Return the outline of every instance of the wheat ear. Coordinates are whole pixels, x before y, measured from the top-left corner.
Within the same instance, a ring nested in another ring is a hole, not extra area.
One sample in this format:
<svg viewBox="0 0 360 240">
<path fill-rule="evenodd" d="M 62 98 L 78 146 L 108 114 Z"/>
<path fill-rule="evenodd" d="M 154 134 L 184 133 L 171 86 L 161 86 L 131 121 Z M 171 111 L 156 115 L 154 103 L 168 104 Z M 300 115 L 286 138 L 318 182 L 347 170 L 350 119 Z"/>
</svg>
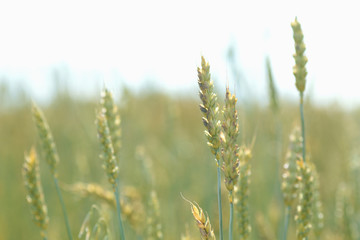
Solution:
<svg viewBox="0 0 360 240">
<path fill-rule="evenodd" d="M 119 171 L 116 160 L 113 147 L 110 133 L 106 117 L 104 114 L 104 110 L 102 107 L 101 110 L 97 115 L 97 120 L 96 120 L 98 136 L 102 150 L 100 157 L 103 161 L 103 166 L 107 174 L 109 183 L 112 184 L 115 196 L 116 201 L 117 211 L 119 226 L 121 240 L 125 240 L 125 237 L 123 225 L 121 217 L 121 209 L 119 193 L 118 186 L 118 173 Z"/>
<path fill-rule="evenodd" d="M 311 219 L 312 221 L 312 215 L 313 193 L 314 183 L 313 178 L 313 174 L 307 160 L 307 163 L 302 159 L 297 162 L 300 170 L 301 182 L 301 189 L 299 203 L 297 207 L 297 214 L 295 218 L 297 225 L 297 239 L 302 240 L 307 239 L 312 228 Z"/>
<path fill-rule="evenodd" d="M 33 117 L 37 128 L 39 137 L 44 155 L 45 159 L 48 164 L 53 177 L 54 182 L 58 197 L 60 202 L 64 217 L 66 227 L 69 240 L 73 239 L 71 232 L 70 226 L 65 205 L 61 192 L 58 181 L 57 165 L 59 162 L 59 158 L 54 140 L 49 126 L 45 117 L 40 108 L 33 103 L 32 108 Z"/>
<path fill-rule="evenodd" d="M 101 104 L 104 114 L 105 115 L 107 120 L 110 133 L 113 146 L 114 150 L 114 154 L 118 157 L 121 146 L 121 128 L 120 126 L 121 120 L 118 108 L 115 103 L 112 94 L 109 90 L 105 88 L 102 92 L 101 95 Z"/>
<path fill-rule="evenodd" d="M 302 160 L 302 139 L 299 127 L 295 127 L 290 136 L 290 142 L 286 157 L 285 163 L 283 168 L 284 168 L 282 176 L 282 183 L 281 187 L 282 189 L 285 206 L 285 218 L 283 236 L 283 240 L 286 240 L 287 238 L 288 227 L 291 215 L 291 209 L 296 199 L 297 199 L 300 181 L 299 175 L 300 173 L 298 168 L 297 161 Z"/>
<path fill-rule="evenodd" d="M 239 176 L 239 163 L 238 154 L 239 148 L 237 144 L 237 139 L 239 132 L 238 118 L 237 114 L 236 105 L 237 100 L 235 96 L 231 94 L 227 86 L 225 100 L 225 105 L 223 111 L 223 118 L 222 127 L 223 131 L 220 138 L 221 140 L 221 153 L 223 161 L 222 168 L 225 178 L 225 185 L 229 193 L 230 212 L 229 229 L 229 240 L 232 240 L 233 218 L 233 190 L 238 180 Z"/>
<path fill-rule="evenodd" d="M 301 124 L 303 143 L 303 157 L 304 162 L 306 159 L 306 151 L 305 130 L 304 111 L 303 102 L 305 86 L 306 86 L 306 79 L 307 71 L 305 67 L 308 60 L 304 53 L 306 49 L 303 39 L 304 37 L 300 24 L 295 17 L 295 21 L 290 24 L 293 30 L 293 37 L 295 44 L 295 53 L 293 56 L 295 60 L 295 64 L 293 68 L 293 73 L 295 77 L 296 81 L 295 83 L 296 87 L 299 92 L 300 96 L 300 110 Z"/>
<path fill-rule="evenodd" d="M 243 146 L 239 150 L 238 155 L 240 162 L 240 175 L 239 180 L 237 185 L 234 189 L 235 197 L 234 203 L 238 214 L 238 224 L 237 226 L 240 234 L 240 238 L 245 240 L 248 239 L 251 232 L 251 229 L 249 215 L 249 190 L 251 170 L 251 166 L 249 162 L 252 157 L 251 149 Z"/>
<path fill-rule="evenodd" d="M 203 240 L 211 240 L 211 239 L 215 240 L 216 238 L 214 234 L 213 230 L 211 226 L 210 220 L 207 214 L 205 215 L 203 211 L 200 207 L 196 202 L 193 203 L 187 199 L 182 195 L 181 195 L 183 199 L 189 203 L 191 208 L 191 211 L 198 227 L 200 232 L 201 238 Z"/>
<path fill-rule="evenodd" d="M 318 173 L 316 167 L 314 163 L 311 163 L 311 167 L 310 165 L 312 171 L 314 184 L 313 185 L 313 203 L 312 207 L 313 215 L 312 223 L 315 236 L 318 239 L 320 239 L 324 226 L 324 218 L 323 207 L 322 202 L 320 196 L 320 181 Z"/>
<path fill-rule="evenodd" d="M 47 230 L 49 219 L 47 212 L 47 207 L 45 201 L 43 192 L 40 180 L 39 165 L 37 158 L 35 149 L 33 147 L 29 154 L 25 154 L 25 161 L 23 165 L 23 174 L 26 190 L 27 191 L 26 198 L 27 202 L 29 203 L 35 224 L 40 228 L 40 232 L 43 239 L 47 239 Z"/>
<path fill-rule="evenodd" d="M 162 240 L 163 238 L 162 225 L 160 221 L 160 206 L 157 195 L 155 190 L 151 190 L 150 196 L 148 204 L 148 209 L 147 224 L 146 222 L 147 228 L 146 235 L 148 240 Z"/>
<path fill-rule="evenodd" d="M 219 106 L 217 101 L 217 97 L 214 91 L 213 81 L 211 79 L 210 66 L 203 56 L 201 59 L 201 68 L 197 68 L 198 74 L 198 84 L 200 89 L 199 94 L 202 104 L 200 104 L 200 109 L 203 114 L 203 123 L 206 129 L 205 131 L 205 135 L 208 141 L 207 143 L 215 157 L 217 165 L 217 193 L 218 201 L 219 223 L 219 230 L 220 240 L 223 240 L 222 206 L 221 199 L 221 187 L 220 152 L 220 134 L 221 128 L 219 118 Z"/>
</svg>

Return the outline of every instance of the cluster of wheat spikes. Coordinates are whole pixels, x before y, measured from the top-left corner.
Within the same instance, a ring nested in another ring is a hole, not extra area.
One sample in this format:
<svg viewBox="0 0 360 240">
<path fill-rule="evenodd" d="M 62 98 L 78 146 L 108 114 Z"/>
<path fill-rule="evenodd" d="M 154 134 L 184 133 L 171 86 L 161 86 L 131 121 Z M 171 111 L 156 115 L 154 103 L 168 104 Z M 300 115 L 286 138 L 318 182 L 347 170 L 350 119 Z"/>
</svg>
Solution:
<svg viewBox="0 0 360 240">
<path fill-rule="evenodd" d="M 229 192 L 230 213 L 229 228 L 229 239 L 232 240 L 233 230 L 233 207 L 234 201 L 238 214 L 238 222 L 236 226 L 241 239 L 248 239 L 251 231 L 248 202 L 251 169 L 250 165 L 251 149 L 244 146 L 239 147 L 237 143 L 238 127 L 236 105 L 236 98 L 226 89 L 225 102 L 222 118 L 219 112 L 219 106 L 211 77 L 209 64 L 202 57 L 201 66 L 198 70 L 198 81 L 200 89 L 200 98 L 202 102 L 200 109 L 203 114 L 203 123 L 206 128 L 205 133 L 210 148 L 215 157 L 218 169 L 223 170 L 225 186 Z M 296 79 L 296 87 L 300 94 L 300 109 L 301 131 L 296 128 L 290 136 L 290 145 L 284 166 L 282 188 L 285 207 L 285 221 L 282 239 L 287 239 L 288 228 L 290 219 L 293 213 L 292 205 L 297 204 L 295 218 L 297 225 L 297 239 L 308 239 L 310 231 L 314 227 L 314 235 L 319 239 L 323 226 L 323 216 L 319 190 L 319 181 L 315 166 L 306 155 L 304 108 L 304 95 L 307 72 L 305 66 L 308 60 L 304 54 L 305 50 L 304 37 L 299 23 L 296 18 L 291 25 L 294 33 L 295 49 L 294 57 L 295 61 L 293 72 Z M 267 63 L 273 112 L 278 112 L 278 106 L 269 61 Z M 218 184 L 219 228 L 219 239 L 223 239 L 222 211 L 220 191 L 222 185 Z M 198 224 L 203 239 L 208 239 L 204 233 L 204 225 Z M 197 223 L 199 222 L 198 217 L 194 212 L 192 202 L 192 211 Z M 235 188 L 235 202 L 232 194 Z M 222 177 L 218 173 L 218 183 Z"/>
<path fill-rule="evenodd" d="M 97 134 L 101 150 L 100 158 L 112 190 L 110 191 L 98 184 L 92 183 L 59 184 L 57 166 L 60 160 L 56 147 L 55 142 L 46 119 L 41 110 L 34 103 L 32 108 L 33 116 L 38 132 L 43 158 L 48 164 L 60 202 L 64 217 L 68 238 L 73 239 L 67 214 L 60 187 L 64 190 L 70 191 L 85 197 L 93 197 L 99 199 L 116 209 L 116 213 L 118 220 L 118 234 L 111 234 L 108 225 L 109 220 L 95 204 L 86 215 L 77 238 L 94 239 L 112 239 L 118 235 L 118 239 L 125 240 L 125 233 L 123 225 L 123 219 L 127 221 L 136 233 L 138 239 L 157 240 L 163 239 L 162 225 L 160 219 L 160 206 L 155 187 L 155 181 L 151 167 L 151 160 L 145 153 L 144 149 L 139 149 L 137 154 L 142 162 L 145 177 L 147 177 L 147 209 L 145 209 L 140 193 L 137 189 L 121 185 L 119 179 L 120 171 L 119 167 L 121 144 L 120 114 L 110 91 L 104 89 L 101 95 L 100 105 L 96 115 Z M 199 95 L 201 100 L 200 109 L 203 115 L 203 122 L 208 145 L 214 157 L 217 169 L 217 190 L 219 222 L 219 239 L 223 240 L 223 228 L 221 190 L 222 180 L 228 192 L 229 210 L 229 240 L 233 240 L 233 231 L 237 234 L 236 238 L 249 239 L 252 228 L 250 223 L 249 194 L 251 171 L 252 148 L 254 143 L 249 146 L 238 143 L 239 128 L 236 97 L 232 94 L 227 85 L 224 106 L 221 108 L 214 90 L 214 84 L 211 78 L 209 63 L 202 56 L 201 65 L 197 70 L 198 74 Z M 300 114 L 301 128 L 296 127 L 290 135 L 290 143 L 283 168 L 281 188 L 283 195 L 285 213 L 282 239 L 286 240 L 292 217 L 296 223 L 296 235 L 299 240 L 308 239 L 312 228 L 316 238 L 320 239 L 322 229 L 324 224 L 321 199 L 319 192 L 319 179 L 315 165 L 306 154 L 304 107 L 304 95 L 307 72 L 305 66 L 307 61 L 303 39 L 303 34 L 299 23 L 297 19 L 291 24 L 294 33 L 295 49 L 295 64 L 293 71 L 296 81 L 296 87 L 300 95 Z M 38 159 L 34 147 L 26 156 L 23 168 L 23 175 L 27 193 L 26 198 L 30 206 L 35 223 L 40 228 L 41 238 L 47 239 L 47 228 L 49 221 L 44 195 L 41 185 Z M 214 231 L 211 225 L 209 215 L 195 202 L 191 202 L 183 197 L 190 205 L 190 209 L 200 233 L 201 239 L 216 239 Z M 338 205 L 338 210 L 343 222 L 350 221 L 347 217 L 351 212 L 345 203 L 347 196 L 346 191 L 342 189 L 341 196 Z M 275 113 L 279 111 L 275 88 L 273 82 L 269 63 L 267 63 L 272 100 L 272 107 Z M 348 229 L 348 236 L 357 236 L 357 232 L 351 225 Z M 257 215 L 257 221 L 258 225 L 264 226 L 264 220 L 262 215 Z M 261 234 L 265 235 L 270 232 L 268 228 L 264 227 Z M 188 232 L 180 238 L 185 239 L 191 239 Z M 356 193 L 356 197 L 360 198 L 360 193 Z M 358 172 L 359 167 L 352 167 Z M 234 210 L 236 214 L 234 219 Z"/>
<path fill-rule="evenodd" d="M 97 133 L 102 152 L 101 151 L 100 157 L 109 182 L 112 188 L 112 192 L 98 184 L 94 183 L 86 183 L 80 182 L 70 185 L 58 182 L 58 177 L 57 166 L 59 162 L 59 157 L 56 148 L 55 142 L 46 119 L 40 108 L 33 104 L 32 110 L 35 124 L 38 130 L 39 139 L 42 147 L 43 156 L 49 166 L 55 185 L 63 212 L 69 240 L 73 239 L 67 214 L 60 187 L 64 190 L 77 194 L 84 197 L 92 197 L 100 200 L 115 208 L 118 221 L 119 239 L 125 240 L 125 235 L 122 217 L 126 220 L 136 233 L 140 240 L 144 234 L 144 239 L 153 240 L 159 240 L 163 239 L 162 227 L 160 220 L 160 206 L 154 186 L 154 182 L 150 165 L 150 160 L 142 152 L 142 156 L 144 163 L 144 175 L 149 177 L 148 182 L 150 186 L 148 201 L 148 209 L 145 211 L 141 195 L 137 189 L 132 187 L 126 186 L 123 187 L 120 195 L 119 167 L 118 166 L 121 143 L 120 114 L 110 91 L 104 89 L 101 95 L 100 105 L 96 117 Z M 37 226 L 39 226 L 41 235 L 43 239 L 47 239 L 47 228 L 49 221 L 47 210 L 41 185 L 39 167 L 36 153 L 33 147 L 29 154 L 25 154 L 25 161 L 23 169 L 24 180 L 27 192 L 26 198 L 29 203 L 34 220 Z M 110 234 L 108 223 L 109 219 L 105 218 L 101 210 L 98 206 L 94 205 L 87 214 L 84 220 L 78 236 L 79 239 L 111 239 L 117 234 Z"/>
<path fill-rule="evenodd" d="M 205 132 L 211 152 L 214 154 L 217 165 L 218 173 L 218 197 L 219 219 L 219 239 L 223 240 L 223 234 L 221 192 L 221 180 L 220 169 L 223 173 L 225 186 L 229 193 L 230 214 L 229 225 L 229 239 L 232 240 L 234 219 L 233 215 L 235 202 L 239 215 L 239 224 L 240 234 L 243 239 L 248 239 L 251 229 L 249 225 L 248 210 L 248 199 L 249 193 L 248 188 L 250 181 L 250 166 L 249 161 L 251 157 L 251 149 L 244 146 L 238 146 L 237 139 L 239 132 L 239 127 L 236 106 L 237 98 L 230 93 L 229 87 L 226 88 L 225 101 L 223 109 L 220 114 L 219 105 L 217 101 L 217 97 L 214 91 L 214 86 L 211 77 L 209 64 L 202 56 L 201 66 L 198 70 L 199 95 L 201 100 L 200 109 L 203 114 L 203 123 L 206 129 Z M 205 223 L 210 224 L 208 218 L 199 224 L 199 217 L 193 203 L 192 206 L 192 211 L 200 230 L 201 236 L 205 239 L 210 239 L 204 232 Z M 235 200 L 233 195 L 234 189 L 236 193 Z"/>
</svg>

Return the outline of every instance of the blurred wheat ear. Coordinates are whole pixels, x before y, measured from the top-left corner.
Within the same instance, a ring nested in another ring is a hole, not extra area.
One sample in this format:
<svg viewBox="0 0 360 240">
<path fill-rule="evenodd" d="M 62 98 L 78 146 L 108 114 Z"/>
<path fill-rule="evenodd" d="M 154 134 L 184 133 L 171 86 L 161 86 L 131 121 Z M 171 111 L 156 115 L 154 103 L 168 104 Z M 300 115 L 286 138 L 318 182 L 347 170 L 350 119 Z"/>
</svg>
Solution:
<svg viewBox="0 0 360 240">
<path fill-rule="evenodd" d="M 114 192 L 115 196 L 117 213 L 119 226 L 120 236 L 122 240 L 125 240 L 125 236 L 124 229 L 122 221 L 121 212 L 122 212 L 121 207 L 120 201 L 119 186 L 119 177 L 118 179 L 119 170 L 117 161 L 114 150 L 111 134 L 108 123 L 109 121 L 113 120 L 112 118 L 108 119 L 106 115 L 109 111 L 102 105 L 96 117 L 96 121 L 98 137 L 101 146 L 102 152 L 100 157 L 103 161 L 103 165 L 107 175 L 109 183 L 112 185 Z M 106 95 L 106 90 L 104 90 L 103 96 Z"/>
<path fill-rule="evenodd" d="M 48 164 L 53 177 L 54 182 L 57 193 L 61 206 L 63 213 L 68 236 L 69 240 L 73 239 L 68 218 L 66 209 L 59 185 L 58 180 L 57 166 L 59 162 L 59 158 L 56 147 L 50 128 L 44 115 L 39 107 L 33 102 L 32 108 L 33 118 L 37 128 L 39 137 L 41 144 L 44 156 Z"/>
<path fill-rule="evenodd" d="M 33 216 L 34 223 L 40 228 L 41 237 L 45 240 L 47 239 L 47 230 L 49 219 L 46 205 L 42 188 L 40 179 L 39 164 L 37 158 L 36 152 L 34 148 L 31 148 L 30 153 L 25 155 L 25 161 L 23 165 L 23 175 L 27 194 L 26 195 L 26 199 L 30 206 L 31 212 Z"/>
</svg>

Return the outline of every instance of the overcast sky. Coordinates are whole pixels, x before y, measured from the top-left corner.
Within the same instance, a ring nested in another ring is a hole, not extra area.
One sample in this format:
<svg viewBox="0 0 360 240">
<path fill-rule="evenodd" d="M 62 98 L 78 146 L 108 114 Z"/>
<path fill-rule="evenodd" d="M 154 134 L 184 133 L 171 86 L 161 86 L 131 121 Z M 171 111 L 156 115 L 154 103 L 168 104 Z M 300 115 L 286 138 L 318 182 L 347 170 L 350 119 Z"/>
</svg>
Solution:
<svg viewBox="0 0 360 240">
<path fill-rule="evenodd" d="M 171 1 L 103 1 L 70 1 L 66 0 L 56 1 L 43 0 L 23 1 L 0 1 L 0 77 L 4 77 L 13 83 L 21 81 L 35 99 L 45 99 L 51 95 L 51 70 L 55 68 L 67 68 L 71 76 L 72 91 L 86 95 L 93 94 L 96 88 L 102 86 L 104 82 L 114 89 L 120 86 L 119 79 L 127 85 L 137 91 L 151 80 L 156 87 L 168 91 L 195 94 L 197 90 L 197 77 L 196 68 L 200 63 L 200 56 L 204 55 L 210 63 L 212 74 L 218 85 L 225 86 L 227 79 L 232 80 L 227 54 L 229 46 L 234 46 L 235 58 L 242 77 L 248 84 L 247 89 L 259 99 L 267 99 L 267 90 L 265 74 L 265 57 L 269 56 L 272 65 L 276 83 L 282 98 L 297 98 L 292 71 L 294 49 L 290 24 L 296 16 L 302 25 L 307 49 L 306 54 L 309 59 L 308 66 L 308 82 L 306 94 L 311 94 L 314 100 L 322 104 L 336 100 L 348 106 L 360 103 L 359 84 L 360 29 L 359 6 L 355 1 L 323 1 L 271 1 L 267 0 L 251 1 L 197 1 L 193 0 Z"/>
</svg>

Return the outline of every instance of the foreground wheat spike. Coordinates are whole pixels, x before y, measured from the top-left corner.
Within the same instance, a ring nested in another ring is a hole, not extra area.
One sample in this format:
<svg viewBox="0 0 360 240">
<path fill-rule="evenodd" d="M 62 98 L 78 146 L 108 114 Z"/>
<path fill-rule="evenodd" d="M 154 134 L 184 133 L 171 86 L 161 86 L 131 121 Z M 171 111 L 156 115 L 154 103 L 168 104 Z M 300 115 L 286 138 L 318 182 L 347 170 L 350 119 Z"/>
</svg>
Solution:
<svg viewBox="0 0 360 240">
<path fill-rule="evenodd" d="M 35 149 L 33 147 L 29 154 L 25 156 L 25 161 L 23 165 L 23 174 L 26 190 L 27 192 L 26 199 L 30 206 L 33 217 L 35 223 L 41 230 L 41 235 L 45 240 L 47 237 L 47 228 L 49 221 L 47 211 L 47 207 L 45 203 L 43 192 L 40 180 L 39 165 L 37 158 Z"/>
<path fill-rule="evenodd" d="M 303 40 L 304 35 L 303 35 L 300 23 L 299 23 L 295 17 L 295 21 L 290 24 L 293 30 L 293 36 L 295 44 L 295 53 L 293 56 L 295 60 L 295 66 L 293 67 L 293 71 L 296 81 L 296 86 L 300 94 L 300 108 L 301 126 L 303 142 L 303 160 L 306 161 L 306 152 L 305 127 L 303 99 L 306 82 L 306 78 L 307 72 L 305 66 L 307 62 L 307 58 L 304 54 L 306 48 Z"/>
<path fill-rule="evenodd" d="M 69 222 L 66 209 L 64 202 L 59 185 L 58 180 L 57 165 L 59 162 L 59 157 L 57 152 L 56 147 L 50 128 L 44 115 L 40 109 L 33 102 L 32 109 L 33 117 L 38 131 L 39 137 L 44 155 L 45 159 L 48 164 L 53 177 L 54 182 L 57 193 L 61 206 L 63 213 L 68 236 L 69 240 L 73 240 L 72 236 Z"/>
<path fill-rule="evenodd" d="M 218 164 L 220 160 L 220 151 L 219 153 L 220 145 L 220 134 L 221 128 L 219 120 L 219 107 L 217 101 L 217 97 L 214 91 L 214 87 L 213 82 L 211 79 L 210 70 L 210 65 L 205 60 L 202 56 L 201 67 L 202 68 L 198 68 L 198 82 L 200 90 L 199 95 L 202 102 L 200 105 L 200 109 L 204 116 L 202 119 L 203 123 L 206 128 L 205 134 L 208 140 L 208 144 L 212 152 L 215 156 Z"/>
<path fill-rule="evenodd" d="M 207 143 L 215 157 L 217 165 L 217 193 L 218 201 L 219 223 L 219 235 L 220 240 L 223 240 L 222 214 L 221 191 L 221 187 L 220 152 L 220 136 L 221 128 L 219 118 L 219 107 L 217 101 L 217 97 L 214 91 L 213 81 L 211 80 L 210 67 L 209 63 L 205 61 L 205 57 L 202 57 L 201 62 L 201 68 L 197 68 L 198 76 L 198 84 L 200 89 L 199 94 L 202 104 L 200 104 L 200 109 L 203 114 L 203 123 L 206 129 L 205 134 L 207 138 L 208 142 Z"/>
<path fill-rule="evenodd" d="M 201 239 L 205 240 L 212 239 L 216 239 L 213 230 L 211 226 L 209 217 L 205 215 L 203 211 L 200 207 L 196 202 L 193 203 L 181 195 L 183 199 L 189 203 L 191 207 L 191 211 L 198 227 L 200 232 L 201 238 Z"/>
<path fill-rule="evenodd" d="M 121 121 L 119 112 L 118 108 L 115 103 L 111 92 L 105 88 L 102 92 L 101 95 L 101 105 L 107 120 L 113 146 L 115 156 L 119 156 L 119 152 L 121 147 L 121 129 L 120 125 Z"/>
<path fill-rule="evenodd" d="M 313 191 L 313 210 L 312 208 L 313 214 L 313 218 L 312 222 L 314 233 L 317 239 L 320 239 L 324 226 L 324 216 L 322 202 L 320 198 L 320 183 L 319 176 L 314 163 L 311 163 L 311 168 L 313 175 L 314 182 Z"/>
<path fill-rule="evenodd" d="M 297 162 L 300 169 L 301 183 L 301 189 L 299 203 L 297 207 L 297 214 L 295 218 L 297 225 L 297 239 L 300 240 L 307 239 L 312 228 L 312 223 L 311 225 L 312 217 L 313 191 L 314 185 L 313 173 L 308 161 L 306 163 L 302 160 Z"/>
<path fill-rule="evenodd" d="M 293 30 L 293 36 L 295 43 L 295 53 L 293 56 L 295 60 L 295 65 L 293 68 L 293 73 L 296 79 L 296 86 L 301 95 L 302 96 L 305 89 L 306 81 L 307 70 L 306 70 L 305 66 L 308 60 L 304 53 L 306 49 L 305 45 L 303 41 L 304 36 L 300 24 L 295 17 L 295 21 L 291 23 L 291 26 Z"/>
<path fill-rule="evenodd" d="M 44 153 L 44 157 L 48 164 L 51 172 L 54 177 L 57 178 L 57 166 L 59 162 L 59 158 L 54 140 L 50 129 L 46 119 L 43 113 L 38 106 L 33 103 L 32 108 L 33 117 L 38 131 L 39 137 L 41 143 L 42 149 Z"/>
<path fill-rule="evenodd" d="M 248 239 L 251 232 L 251 229 L 249 215 L 249 187 L 250 183 L 251 167 L 249 162 L 252 157 L 251 149 L 242 145 L 239 150 L 238 156 L 240 161 L 240 174 L 239 181 L 237 185 L 234 190 L 235 196 L 234 202 L 238 217 L 237 226 L 240 235 L 240 239 L 244 239 L 244 240 Z"/>
<path fill-rule="evenodd" d="M 299 186 L 299 172 L 297 162 L 298 161 L 302 160 L 302 139 L 300 130 L 297 126 L 292 132 L 289 139 L 290 141 L 289 148 L 286 155 L 286 161 L 284 165 L 284 169 L 282 177 L 283 181 L 282 182 L 282 188 L 284 201 L 285 205 L 291 207 L 297 198 Z"/>
<path fill-rule="evenodd" d="M 101 110 L 97 115 L 97 120 L 96 120 L 98 136 L 102 150 L 100 157 L 103 161 L 103 166 L 107 174 L 109 183 L 112 184 L 115 196 L 117 208 L 117 211 L 119 226 L 121 240 L 125 240 L 125 236 L 121 216 L 121 210 L 118 181 L 118 173 L 119 171 L 116 160 L 113 147 L 110 133 L 106 117 L 104 113 L 105 110 L 102 107 Z"/>
<path fill-rule="evenodd" d="M 223 111 L 223 120 L 222 127 L 223 131 L 220 138 L 221 140 L 221 153 L 223 161 L 222 167 L 225 177 L 225 185 L 229 193 L 230 212 L 229 231 L 229 239 L 232 240 L 233 218 L 233 190 L 238 180 L 239 176 L 239 163 L 238 154 L 239 148 L 236 142 L 239 133 L 238 118 L 237 114 L 236 105 L 237 100 L 235 96 L 231 94 L 227 86 L 225 100 L 225 105 Z"/>
<path fill-rule="evenodd" d="M 226 89 L 225 106 L 223 111 L 224 119 L 222 125 L 223 133 L 221 137 L 221 143 L 222 149 L 221 153 L 223 161 L 222 170 L 225 176 L 225 185 L 228 190 L 231 194 L 238 180 L 239 172 L 239 163 L 238 154 L 239 148 L 236 143 L 239 132 L 238 120 L 236 106 L 237 99 L 230 93 L 229 88 Z"/>
<path fill-rule="evenodd" d="M 155 190 L 151 191 L 150 198 L 148 204 L 148 209 L 147 224 L 146 222 L 147 228 L 147 233 L 146 231 L 147 240 L 159 240 L 163 239 L 162 224 L 161 226 L 160 217 L 160 207 L 156 192 Z"/>
</svg>

